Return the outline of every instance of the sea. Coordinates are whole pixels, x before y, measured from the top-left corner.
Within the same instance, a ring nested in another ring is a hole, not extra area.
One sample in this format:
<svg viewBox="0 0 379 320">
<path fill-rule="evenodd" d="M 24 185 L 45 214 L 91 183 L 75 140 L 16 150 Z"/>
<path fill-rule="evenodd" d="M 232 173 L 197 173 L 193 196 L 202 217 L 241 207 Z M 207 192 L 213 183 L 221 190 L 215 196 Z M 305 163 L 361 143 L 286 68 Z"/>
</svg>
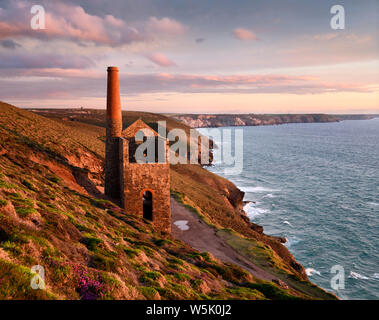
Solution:
<svg viewBox="0 0 379 320">
<path fill-rule="evenodd" d="M 208 168 L 213 172 L 222 176 L 235 183 L 238 188 L 245 192 L 245 201 L 249 201 L 244 208 L 251 221 L 264 227 L 264 232 L 269 235 L 284 236 L 287 240 L 286 246 L 294 256 L 305 268 L 309 278 L 312 282 L 344 299 L 379 299 L 379 117 L 369 120 L 350 120 L 332 123 L 305 123 L 270 126 L 226 127 L 219 129 L 235 130 L 243 130 L 243 170 L 235 175 L 226 174 L 222 163 Z M 216 141 L 221 148 L 226 141 Z M 203 128 L 198 130 L 206 135 Z M 338 274 L 338 280 L 332 278 Z"/>
</svg>

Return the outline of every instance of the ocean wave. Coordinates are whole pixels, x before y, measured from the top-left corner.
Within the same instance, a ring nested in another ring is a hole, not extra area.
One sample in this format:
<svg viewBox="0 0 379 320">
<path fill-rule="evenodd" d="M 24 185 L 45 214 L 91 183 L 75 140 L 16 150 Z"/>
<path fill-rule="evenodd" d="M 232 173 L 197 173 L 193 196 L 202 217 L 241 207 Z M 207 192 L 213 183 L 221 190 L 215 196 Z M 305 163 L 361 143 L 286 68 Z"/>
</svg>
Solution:
<svg viewBox="0 0 379 320">
<path fill-rule="evenodd" d="M 283 220 L 283 223 L 288 225 L 292 226 L 292 225 L 289 221 L 285 220 L 284 222 Z"/>
<path fill-rule="evenodd" d="M 356 272 L 352 271 L 351 270 L 349 277 L 350 278 L 365 280 L 369 280 L 369 277 L 367 277 Z"/>
<path fill-rule="evenodd" d="M 379 279 L 379 273 L 374 273 L 372 277 L 375 279 Z"/>
<path fill-rule="evenodd" d="M 276 197 L 272 194 L 270 193 L 264 196 L 262 197 L 265 198 L 272 198 Z"/>
<path fill-rule="evenodd" d="M 255 187 L 247 186 L 238 186 L 239 189 L 244 192 L 258 193 L 271 192 L 276 192 L 281 190 L 272 189 L 259 186 Z"/>
<path fill-rule="evenodd" d="M 321 275 L 321 273 L 317 270 L 313 268 L 307 268 L 305 269 L 307 276 L 312 276 L 316 274 L 319 275 Z"/>
<path fill-rule="evenodd" d="M 369 202 L 367 203 L 371 206 L 379 206 L 379 203 L 373 202 Z"/>
<path fill-rule="evenodd" d="M 289 248 L 294 245 L 298 244 L 298 243 L 302 240 L 295 237 L 293 238 L 286 238 L 287 241 L 286 242 L 284 245 L 288 248 Z"/>
<path fill-rule="evenodd" d="M 263 214 L 269 212 L 269 210 L 256 207 L 256 204 L 250 202 L 244 206 L 244 210 L 249 218 L 252 219 L 257 216 L 261 214 Z"/>
</svg>

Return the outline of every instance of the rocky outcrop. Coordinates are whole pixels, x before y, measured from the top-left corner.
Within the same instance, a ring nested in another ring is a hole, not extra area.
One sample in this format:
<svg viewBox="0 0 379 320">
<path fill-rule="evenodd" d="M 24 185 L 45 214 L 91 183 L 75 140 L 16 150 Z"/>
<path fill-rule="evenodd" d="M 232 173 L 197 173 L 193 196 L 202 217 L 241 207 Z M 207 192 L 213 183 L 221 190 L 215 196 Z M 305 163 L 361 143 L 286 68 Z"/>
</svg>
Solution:
<svg viewBox="0 0 379 320">
<path fill-rule="evenodd" d="M 272 125 L 276 125 L 290 123 L 312 123 L 335 122 L 347 120 L 368 120 L 379 116 L 377 115 L 340 115 L 318 114 L 265 114 L 207 114 L 170 114 L 169 116 L 180 121 L 185 124 L 194 128 L 212 127 L 235 126 L 249 126 Z"/>
<path fill-rule="evenodd" d="M 243 208 L 246 203 L 243 199 L 245 194 L 236 186 L 228 180 L 224 179 L 219 179 L 215 180 L 211 179 L 212 175 L 208 175 L 207 179 L 199 179 L 197 180 L 207 184 L 209 188 L 225 197 L 225 203 L 234 209 L 235 214 L 233 218 L 234 222 L 239 221 L 241 222 L 233 228 L 238 232 L 247 237 L 251 237 L 264 243 L 272 248 L 287 264 L 293 268 L 303 281 L 308 279 L 304 267 L 299 263 L 296 260 L 287 248 L 283 244 L 287 240 L 283 237 L 271 236 L 264 233 L 264 228 L 257 224 L 251 222 Z M 223 218 L 219 218 L 215 221 L 223 227 L 230 227 L 227 221 Z"/>
<path fill-rule="evenodd" d="M 208 115 L 200 114 L 176 114 L 171 116 L 187 125 L 195 128 L 210 127 L 237 126 L 249 126 L 272 125 L 276 125 L 288 123 L 302 123 L 325 122 L 336 122 L 341 120 L 334 115 L 318 114 L 298 114 L 276 115 L 239 114 Z"/>
</svg>

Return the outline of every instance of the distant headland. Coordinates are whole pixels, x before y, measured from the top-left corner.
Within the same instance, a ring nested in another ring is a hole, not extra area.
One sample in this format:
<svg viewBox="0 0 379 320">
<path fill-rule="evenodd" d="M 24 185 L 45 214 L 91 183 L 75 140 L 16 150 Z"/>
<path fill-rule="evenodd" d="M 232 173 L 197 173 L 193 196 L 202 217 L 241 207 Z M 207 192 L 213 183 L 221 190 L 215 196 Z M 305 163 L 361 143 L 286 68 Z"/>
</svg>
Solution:
<svg viewBox="0 0 379 320">
<path fill-rule="evenodd" d="M 312 114 L 165 114 L 165 115 L 176 119 L 193 128 L 213 127 L 236 126 L 249 126 L 272 125 L 276 125 L 292 123 L 312 123 L 335 122 L 346 120 L 368 120 L 379 116 L 379 115 L 367 115 L 363 114 L 351 115 Z"/>
</svg>

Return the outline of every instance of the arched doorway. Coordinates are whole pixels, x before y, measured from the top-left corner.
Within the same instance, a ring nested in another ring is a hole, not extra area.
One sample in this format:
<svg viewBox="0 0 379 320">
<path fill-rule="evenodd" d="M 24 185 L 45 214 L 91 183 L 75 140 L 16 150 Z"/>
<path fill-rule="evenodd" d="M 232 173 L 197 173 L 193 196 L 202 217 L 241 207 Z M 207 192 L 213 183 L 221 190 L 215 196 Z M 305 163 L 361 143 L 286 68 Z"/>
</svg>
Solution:
<svg viewBox="0 0 379 320">
<path fill-rule="evenodd" d="M 143 196 L 143 218 L 152 221 L 153 219 L 152 205 L 153 199 L 152 193 L 149 191 L 144 191 Z"/>
</svg>

